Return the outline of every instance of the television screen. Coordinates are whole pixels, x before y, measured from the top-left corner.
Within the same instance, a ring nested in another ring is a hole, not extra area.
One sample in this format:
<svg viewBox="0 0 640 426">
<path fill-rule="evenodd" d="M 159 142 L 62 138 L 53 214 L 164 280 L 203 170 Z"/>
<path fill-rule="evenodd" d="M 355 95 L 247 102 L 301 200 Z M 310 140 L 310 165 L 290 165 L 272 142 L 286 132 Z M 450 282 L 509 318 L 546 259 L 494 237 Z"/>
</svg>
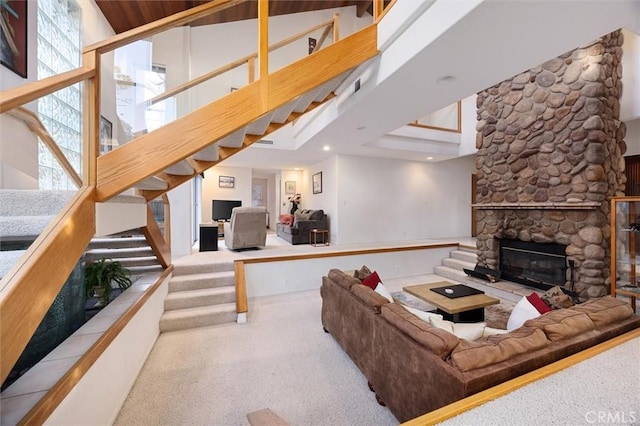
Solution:
<svg viewBox="0 0 640 426">
<path fill-rule="evenodd" d="M 242 205 L 242 201 L 225 200 L 212 200 L 212 217 L 213 221 L 221 221 L 226 220 L 228 221 L 231 217 L 233 207 L 239 207 Z"/>
</svg>

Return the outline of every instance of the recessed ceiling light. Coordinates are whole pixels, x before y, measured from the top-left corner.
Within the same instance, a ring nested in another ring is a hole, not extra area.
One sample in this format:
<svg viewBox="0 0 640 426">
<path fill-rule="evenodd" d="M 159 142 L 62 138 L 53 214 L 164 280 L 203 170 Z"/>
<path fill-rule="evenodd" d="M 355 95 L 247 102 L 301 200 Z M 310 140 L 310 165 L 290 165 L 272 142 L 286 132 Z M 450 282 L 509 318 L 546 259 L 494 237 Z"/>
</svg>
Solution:
<svg viewBox="0 0 640 426">
<path fill-rule="evenodd" d="M 331 149 L 330 146 L 326 145 L 321 148 L 325 151 L 329 151 Z"/>
<path fill-rule="evenodd" d="M 456 79 L 455 76 L 451 75 L 445 75 L 436 79 L 436 83 L 441 84 L 446 84 L 451 83 Z"/>
<path fill-rule="evenodd" d="M 300 170 L 300 168 L 299 167 L 295 167 L 294 170 Z"/>
<path fill-rule="evenodd" d="M 433 157 L 431 156 L 427 157 L 426 156 L 426 160 L 433 160 Z"/>
</svg>

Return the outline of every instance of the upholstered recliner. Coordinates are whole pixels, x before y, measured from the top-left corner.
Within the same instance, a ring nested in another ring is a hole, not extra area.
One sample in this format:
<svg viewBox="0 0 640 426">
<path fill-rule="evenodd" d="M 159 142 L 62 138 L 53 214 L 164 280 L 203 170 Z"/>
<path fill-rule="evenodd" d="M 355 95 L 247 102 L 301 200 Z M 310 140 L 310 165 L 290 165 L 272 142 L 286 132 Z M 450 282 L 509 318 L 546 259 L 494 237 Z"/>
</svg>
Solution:
<svg viewBox="0 0 640 426">
<path fill-rule="evenodd" d="M 262 247 L 266 245 L 266 222 L 267 212 L 264 207 L 233 207 L 230 221 L 224 224 L 224 230 L 225 244 L 228 249 L 236 250 L 237 249 Z"/>
</svg>

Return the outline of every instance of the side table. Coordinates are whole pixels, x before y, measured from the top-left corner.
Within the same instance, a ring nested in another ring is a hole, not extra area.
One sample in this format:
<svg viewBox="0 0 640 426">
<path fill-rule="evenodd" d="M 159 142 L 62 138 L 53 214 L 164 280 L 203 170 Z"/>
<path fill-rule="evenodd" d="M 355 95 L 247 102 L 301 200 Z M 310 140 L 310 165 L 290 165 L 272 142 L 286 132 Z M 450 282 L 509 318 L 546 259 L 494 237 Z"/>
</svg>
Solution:
<svg viewBox="0 0 640 426">
<path fill-rule="evenodd" d="M 330 245 L 329 240 L 329 230 L 311 229 L 309 235 L 309 241 L 312 246 L 317 246 L 321 244 L 326 246 Z M 322 242 L 318 244 L 318 235 L 322 236 Z"/>
</svg>

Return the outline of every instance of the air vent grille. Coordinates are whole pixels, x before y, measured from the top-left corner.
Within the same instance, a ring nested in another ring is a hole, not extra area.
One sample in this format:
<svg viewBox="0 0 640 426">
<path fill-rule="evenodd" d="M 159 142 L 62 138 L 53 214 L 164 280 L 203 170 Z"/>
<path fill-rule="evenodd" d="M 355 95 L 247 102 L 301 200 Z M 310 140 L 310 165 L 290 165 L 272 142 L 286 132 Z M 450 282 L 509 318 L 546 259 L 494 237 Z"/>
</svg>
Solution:
<svg viewBox="0 0 640 426">
<path fill-rule="evenodd" d="M 254 143 L 256 143 L 261 144 L 272 145 L 275 143 L 271 140 L 259 140 Z"/>
</svg>

